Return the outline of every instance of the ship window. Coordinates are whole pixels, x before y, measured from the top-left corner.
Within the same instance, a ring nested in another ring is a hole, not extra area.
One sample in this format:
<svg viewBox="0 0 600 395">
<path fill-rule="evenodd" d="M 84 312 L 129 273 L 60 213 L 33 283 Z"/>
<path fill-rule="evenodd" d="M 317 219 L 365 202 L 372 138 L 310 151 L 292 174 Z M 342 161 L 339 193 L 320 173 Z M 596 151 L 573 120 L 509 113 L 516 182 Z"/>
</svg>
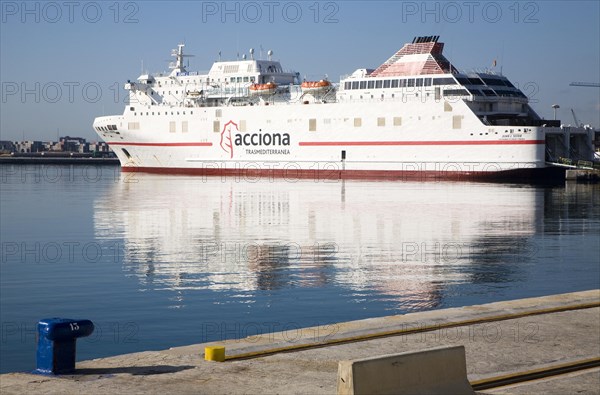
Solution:
<svg viewBox="0 0 600 395">
<path fill-rule="evenodd" d="M 483 81 L 486 85 L 491 86 L 500 85 L 504 85 L 499 79 L 491 78 L 482 78 Z"/>
<path fill-rule="evenodd" d="M 316 131 L 316 119 L 309 119 L 309 131 Z"/>
<path fill-rule="evenodd" d="M 130 111 L 134 111 L 136 109 L 134 107 L 130 107 Z"/>
<path fill-rule="evenodd" d="M 134 113 L 134 116 L 137 116 L 137 113 Z"/>
<path fill-rule="evenodd" d="M 433 85 L 456 85 L 456 81 L 452 78 L 434 78 L 433 81 Z"/>
<path fill-rule="evenodd" d="M 393 121 L 393 125 L 396 126 L 401 126 L 402 124 L 402 118 L 400 117 L 394 117 Z"/>
<path fill-rule="evenodd" d="M 182 121 L 182 133 L 187 133 L 188 131 L 188 121 Z"/>
<path fill-rule="evenodd" d="M 240 122 L 239 126 L 240 132 L 246 132 L 246 120 L 240 120 Z"/>
<path fill-rule="evenodd" d="M 397 88 L 398 86 L 398 80 L 392 80 L 391 83 L 391 87 L 393 88 Z"/>
<path fill-rule="evenodd" d="M 383 88 L 390 88 L 391 81 L 389 80 L 385 80 L 383 83 Z"/>
<path fill-rule="evenodd" d="M 122 148 L 123 153 L 125 154 L 127 158 L 131 158 L 131 156 L 129 152 L 124 148 Z"/>
<path fill-rule="evenodd" d="M 399 81 L 399 87 L 406 87 L 407 85 L 407 81 L 406 79 L 402 79 L 400 80 Z"/>
<path fill-rule="evenodd" d="M 405 86 L 410 87 L 414 87 L 415 85 L 415 79 L 408 79 L 407 81 L 407 85 Z"/>
<path fill-rule="evenodd" d="M 354 118 L 354 127 L 361 127 L 362 123 L 362 119 L 360 118 Z"/>
<path fill-rule="evenodd" d="M 345 90 L 347 90 L 351 89 L 351 82 L 345 82 L 344 87 Z"/>
<path fill-rule="evenodd" d="M 443 92 L 444 96 L 462 96 L 469 95 L 469 94 L 466 89 L 452 89 L 448 90 L 444 90 Z"/>
<path fill-rule="evenodd" d="M 418 87 L 422 87 L 423 85 L 423 80 L 422 78 L 418 78 L 417 80 L 416 78 L 416 86 Z"/>
<path fill-rule="evenodd" d="M 374 87 L 374 82 L 376 81 L 368 81 L 367 86 L 368 89 L 373 89 Z"/>
<path fill-rule="evenodd" d="M 483 82 L 478 78 L 468 78 L 470 84 L 475 85 L 483 85 Z"/>
<path fill-rule="evenodd" d="M 176 122 L 174 121 L 170 121 L 169 125 L 170 129 L 170 133 L 175 133 L 176 131 Z"/>
<path fill-rule="evenodd" d="M 359 82 L 357 81 L 353 81 L 352 84 L 352 89 L 359 89 Z"/>
<path fill-rule="evenodd" d="M 382 82 L 383 84 L 382 80 L 377 80 L 375 83 L 375 88 L 382 88 Z"/>
<path fill-rule="evenodd" d="M 425 78 L 424 81 L 424 86 L 431 86 L 432 82 L 432 79 L 430 78 Z"/>
<path fill-rule="evenodd" d="M 358 89 L 366 89 L 367 82 L 365 81 L 360 81 L 360 88 Z"/>
<path fill-rule="evenodd" d="M 453 121 L 452 128 L 455 129 L 461 129 L 461 124 L 462 116 L 460 115 L 454 115 L 453 117 Z"/>
<path fill-rule="evenodd" d="M 377 120 L 377 126 L 378 126 L 382 127 L 385 126 L 385 117 L 378 117 Z"/>
<path fill-rule="evenodd" d="M 248 82 L 249 78 L 246 76 L 247 77 L 243 77 L 243 81 L 246 82 Z"/>
</svg>

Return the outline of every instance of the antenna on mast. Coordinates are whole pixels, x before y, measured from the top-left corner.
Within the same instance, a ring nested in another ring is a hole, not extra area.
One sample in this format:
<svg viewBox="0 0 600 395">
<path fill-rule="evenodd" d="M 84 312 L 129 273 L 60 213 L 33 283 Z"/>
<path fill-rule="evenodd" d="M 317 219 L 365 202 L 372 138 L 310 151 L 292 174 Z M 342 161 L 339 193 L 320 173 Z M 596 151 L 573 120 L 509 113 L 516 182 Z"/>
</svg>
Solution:
<svg viewBox="0 0 600 395">
<path fill-rule="evenodd" d="M 185 55 L 183 51 L 185 44 L 178 44 L 178 48 L 171 50 L 171 56 L 176 58 L 176 61 L 169 64 L 169 68 L 173 70 L 171 73 L 172 76 L 178 75 L 180 73 L 187 72 L 184 63 L 184 57 L 191 57 L 195 55 Z M 188 64 L 189 67 L 189 61 Z"/>
</svg>

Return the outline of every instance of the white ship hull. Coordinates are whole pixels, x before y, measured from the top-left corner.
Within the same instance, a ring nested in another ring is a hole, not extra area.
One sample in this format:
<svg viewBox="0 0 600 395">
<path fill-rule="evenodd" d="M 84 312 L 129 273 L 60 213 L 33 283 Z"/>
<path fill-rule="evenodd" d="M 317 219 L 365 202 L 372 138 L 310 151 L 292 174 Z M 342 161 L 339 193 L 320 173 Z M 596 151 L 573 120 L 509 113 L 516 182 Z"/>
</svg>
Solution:
<svg viewBox="0 0 600 395">
<path fill-rule="evenodd" d="M 391 101 L 378 103 L 358 103 L 292 104 L 285 106 L 198 108 L 179 109 L 180 115 L 173 131 L 170 107 L 134 107 L 136 111 L 126 111 L 123 116 L 98 118 L 95 124 L 116 124 L 118 130 L 106 139 L 117 155 L 125 171 L 167 172 L 193 174 L 252 174 L 296 177 L 313 176 L 337 178 L 390 177 L 422 176 L 426 173 L 437 176 L 474 175 L 545 168 L 545 128 L 488 126 L 482 125 L 462 102 L 453 104 L 453 112 L 443 112 L 444 102 L 427 104 Z M 289 144 L 274 144 L 264 135 L 289 135 Z M 231 129 L 233 151 L 220 141 L 225 128 Z M 461 130 L 452 130 L 453 117 L 458 113 L 462 118 Z M 309 119 L 314 119 L 315 131 L 309 131 Z M 128 130 L 131 123 L 139 123 L 137 130 Z M 235 134 L 243 136 L 237 146 Z M 401 118 L 400 125 L 394 125 L 394 118 Z M 355 119 L 360 119 L 360 126 L 355 126 Z M 239 130 L 245 123 L 245 131 Z"/>
</svg>

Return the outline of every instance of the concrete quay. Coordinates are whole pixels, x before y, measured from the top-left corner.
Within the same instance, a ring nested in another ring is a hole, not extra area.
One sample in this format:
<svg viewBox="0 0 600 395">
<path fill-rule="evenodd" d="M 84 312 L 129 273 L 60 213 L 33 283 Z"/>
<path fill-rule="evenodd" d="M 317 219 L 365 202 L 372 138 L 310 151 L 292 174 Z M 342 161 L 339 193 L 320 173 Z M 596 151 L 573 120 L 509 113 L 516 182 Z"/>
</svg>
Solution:
<svg viewBox="0 0 600 395">
<path fill-rule="evenodd" d="M 41 393 L 88 393 L 103 394 L 124 393 L 238 394 L 257 393 L 280 394 L 336 394 L 339 361 L 461 345 L 465 347 L 468 380 L 472 383 L 489 377 L 510 374 L 578 360 L 600 358 L 600 289 L 581 292 L 376 318 L 292 331 L 264 334 L 242 339 L 180 347 L 159 351 L 151 351 L 78 362 L 76 375 L 44 376 L 25 373 L 11 373 L 0 375 L 0 394 Z M 488 394 L 563 394 L 567 393 L 600 394 L 600 367 L 554 377 L 479 391 Z M 204 361 L 204 347 L 217 344 L 226 346 L 226 362 Z"/>
<path fill-rule="evenodd" d="M 573 181 L 588 182 L 595 183 L 600 182 L 600 170 L 596 169 L 575 169 L 571 170 L 567 170 L 565 176 L 566 181 Z"/>
</svg>

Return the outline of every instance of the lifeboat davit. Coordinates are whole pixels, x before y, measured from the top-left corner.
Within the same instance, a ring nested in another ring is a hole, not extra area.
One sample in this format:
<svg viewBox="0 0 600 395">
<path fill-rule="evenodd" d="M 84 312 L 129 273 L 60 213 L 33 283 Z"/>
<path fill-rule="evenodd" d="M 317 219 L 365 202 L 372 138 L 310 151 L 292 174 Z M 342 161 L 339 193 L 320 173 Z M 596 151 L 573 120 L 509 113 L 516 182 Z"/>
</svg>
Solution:
<svg viewBox="0 0 600 395">
<path fill-rule="evenodd" d="M 269 83 L 261 84 L 252 84 L 249 88 L 250 94 L 257 95 L 266 95 L 274 93 L 278 85 L 273 82 L 267 82 Z"/>
<path fill-rule="evenodd" d="M 302 91 L 304 92 L 313 93 L 322 92 L 328 90 L 331 86 L 331 82 L 330 82 L 326 80 L 321 80 L 319 81 L 306 81 L 302 82 L 301 87 Z"/>
</svg>

